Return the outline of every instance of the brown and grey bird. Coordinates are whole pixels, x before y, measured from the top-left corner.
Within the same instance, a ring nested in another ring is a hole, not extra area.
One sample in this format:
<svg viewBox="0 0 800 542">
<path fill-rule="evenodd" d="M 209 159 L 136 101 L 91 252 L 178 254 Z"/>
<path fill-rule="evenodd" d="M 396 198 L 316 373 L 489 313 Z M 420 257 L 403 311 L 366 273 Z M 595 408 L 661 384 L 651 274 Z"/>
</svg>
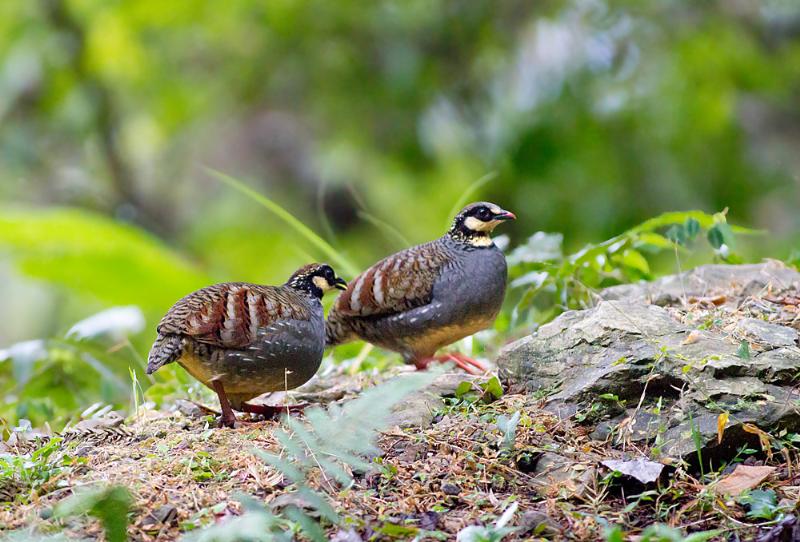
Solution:
<svg viewBox="0 0 800 542">
<path fill-rule="evenodd" d="M 505 295 L 507 272 L 505 257 L 489 236 L 501 222 L 516 218 L 514 214 L 488 201 L 467 205 L 455 218 L 449 231 L 439 239 L 398 252 L 376 263 L 351 282 L 344 293 L 334 302 L 326 324 L 326 340 L 328 347 L 360 339 L 401 354 L 406 362 L 413 364 L 419 369 L 425 368 L 432 360 L 451 361 L 469 372 L 485 371 L 483 364 L 460 354 L 449 354 L 434 358 L 438 349 L 490 326 L 499 312 Z"/>
<path fill-rule="evenodd" d="M 147 371 L 150 375 L 165 364 L 177 362 L 199 381 L 217 393 L 222 411 L 221 425 L 232 427 L 236 420 L 232 409 L 263 414 L 274 414 L 277 407 L 247 404 L 249 400 L 264 393 L 295 388 L 308 381 L 319 369 L 325 345 L 324 319 L 321 297 L 332 288 L 345 289 L 347 284 L 327 264 L 310 264 L 299 269 L 282 286 L 270 286 L 236 282 L 213 285 L 189 294 L 177 302 L 164 316 L 158 326 L 158 336 L 149 354 Z"/>
</svg>

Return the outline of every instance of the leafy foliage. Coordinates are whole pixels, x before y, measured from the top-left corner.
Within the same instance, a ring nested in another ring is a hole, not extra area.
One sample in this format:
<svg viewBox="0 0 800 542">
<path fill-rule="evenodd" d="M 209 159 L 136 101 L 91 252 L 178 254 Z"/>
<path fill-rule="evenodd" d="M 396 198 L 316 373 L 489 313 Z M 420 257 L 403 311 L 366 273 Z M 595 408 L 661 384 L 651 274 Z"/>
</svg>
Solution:
<svg viewBox="0 0 800 542">
<path fill-rule="evenodd" d="M 752 233 L 745 228 L 733 228 L 727 224 L 725 212 L 711 215 L 698 211 L 664 213 L 603 242 L 587 245 L 576 253 L 564 256 L 561 235 L 537 233 L 530 237 L 527 243 L 514 249 L 508 257 L 512 276 L 512 287 L 524 290 L 514 314 L 533 308 L 540 312 L 540 320 L 546 320 L 566 309 L 584 307 L 590 304 L 599 288 L 639 280 L 650 280 L 654 277 L 646 254 L 653 255 L 689 246 L 703 229 L 709 233 L 709 240 L 716 258 L 729 262 L 741 261 L 734 251 L 733 232 Z"/>
<path fill-rule="evenodd" d="M 492 526 L 469 526 L 458 532 L 457 539 L 458 542 L 499 542 L 509 534 L 519 529 L 506 526 L 513 517 L 518 507 L 515 502 L 504 511 L 504 512 Z"/>
<path fill-rule="evenodd" d="M 76 466 L 82 464 L 86 460 L 70 456 L 62 447 L 62 439 L 57 437 L 51 439 L 31 452 L 19 454 L 13 453 L 6 453 L 0 454 L 0 494 L 3 501 L 13 500 L 20 502 L 27 502 L 32 495 L 42 495 L 55 488 L 48 487 L 48 482 Z M 16 434 L 24 434 L 29 427 L 16 428 Z"/>
<path fill-rule="evenodd" d="M 54 517 L 61 518 L 86 514 L 98 518 L 103 525 L 108 542 L 124 542 L 128 539 L 127 534 L 128 516 L 133 502 L 130 494 L 126 488 L 119 486 L 108 487 L 80 492 L 58 503 L 54 510 Z"/>
<path fill-rule="evenodd" d="M 0 215 L 0 246 L 10 250 L 13 259 L 27 275 L 65 286 L 74 291 L 90 295 L 109 304 L 134 304 L 149 311 L 166 309 L 165 304 L 211 282 L 208 277 L 152 236 L 137 228 L 117 222 L 98 214 L 73 209 L 25 210 L 4 209 Z"/>
<path fill-rule="evenodd" d="M 324 497 L 309 489 L 306 481 L 310 475 L 318 469 L 344 487 L 352 483 L 351 470 L 363 472 L 371 471 L 374 467 L 366 458 L 378 452 L 375 443 L 378 432 L 386 427 L 394 407 L 410 394 L 426 387 L 438 375 L 438 371 L 425 371 L 400 376 L 386 383 L 366 390 L 356 399 L 340 406 L 333 404 L 328 409 L 314 408 L 307 410 L 305 423 L 290 417 L 285 421 L 287 430 L 277 430 L 274 435 L 284 450 L 286 458 L 256 450 L 256 454 L 265 462 L 281 472 L 297 487 L 292 494 L 296 501 L 315 511 L 319 516 L 332 523 L 339 523 L 339 517 Z M 296 522 L 311 540 L 326 540 L 315 521 L 296 504 L 289 504 L 284 511 L 287 517 Z"/>
</svg>

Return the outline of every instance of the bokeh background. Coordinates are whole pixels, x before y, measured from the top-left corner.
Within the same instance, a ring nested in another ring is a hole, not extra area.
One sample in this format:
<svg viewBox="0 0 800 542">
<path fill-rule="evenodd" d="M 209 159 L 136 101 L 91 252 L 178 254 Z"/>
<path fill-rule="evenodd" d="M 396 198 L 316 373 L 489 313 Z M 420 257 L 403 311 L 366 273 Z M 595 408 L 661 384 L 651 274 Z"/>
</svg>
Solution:
<svg viewBox="0 0 800 542">
<path fill-rule="evenodd" d="M 513 247 L 538 230 L 562 233 L 567 250 L 604 240 L 664 211 L 696 209 L 714 213 L 728 207 L 728 222 L 766 231 L 740 247 L 745 259 L 792 258 L 800 233 L 800 3 L 793 0 L 636 0 L 462 1 L 180 0 L 32 0 L 0 2 L 0 323 L 0 381 L 5 419 L 62 420 L 93 402 L 118 404 L 129 400 L 140 384 L 152 399 L 188 383 L 178 370 L 147 382 L 141 367 L 159 317 L 180 295 L 211 282 L 235 279 L 278 284 L 302 262 L 331 259 L 295 227 L 210 172 L 209 168 L 233 175 L 310 227 L 356 269 L 398 248 L 442 234 L 454 205 L 463 199 L 489 199 L 515 211 L 520 220 L 505 230 Z M 126 307 L 87 321 L 89 316 L 113 307 Z M 660 269 L 671 272 L 676 262 L 667 260 Z"/>
</svg>

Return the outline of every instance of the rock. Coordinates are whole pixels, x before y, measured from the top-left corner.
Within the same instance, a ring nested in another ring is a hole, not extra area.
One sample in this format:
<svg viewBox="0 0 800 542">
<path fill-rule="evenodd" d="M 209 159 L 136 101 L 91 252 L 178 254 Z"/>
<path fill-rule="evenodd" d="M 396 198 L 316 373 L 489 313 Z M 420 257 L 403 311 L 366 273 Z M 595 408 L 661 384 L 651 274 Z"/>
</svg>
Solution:
<svg viewBox="0 0 800 542">
<path fill-rule="evenodd" d="M 795 329 L 766 322 L 766 321 L 754 318 L 744 318 L 737 323 L 737 330 L 744 335 L 750 338 L 760 345 L 767 345 L 773 348 L 783 346 L 792 346 L 796 345 L 798 338 L 798 334 Z"/>
<path fill-rule="evenodd" d="M 553 537 L 560 534 L 561 530 L 559 524 L 548 516 L 546 512 L 537 510 L 528 510 L 523 513 L 521 520 L 517 523 L 521 530 L 520 535 L 534 535 L 538 537 Z"/>
<path fill-rule="evenodd" d="M 436 412 L 441 411 L 445 405 L 443 397 L 454 395 L 456 389 L 461 382 L 473 380 L 479 377 L 462 373 L 446 373 L 437 377 L 426 389 L 411 395 L 394 409 L 390 424 L 402 427 L 427 427 L 431 425 Z"/>
<path fill-rule="evenodd" d="M 546 498 L 565 493 L 568 497 L 582 495 L 595 478 L 596 470 L 581 463 L 576 462 L 565 456 L 551 452 L 543 452 L 537 461 L 535 468 L 532 473 L 533 479 L 532 488 L 540 495 Z"/>
<path fill-rule="evenodd" d="M 441 484 L 441 489 L 444 494 L 453 496 L 457 495 L 461 492 L 461 488 L 457 485 L 449 482 L 445 482 Z"/>
<path fill-rule="evenodd" d="M 780 289 L 798 288 L 800 281 L 800 274 L 777 261 L 770 261 L 763 264 L 735 265 L 710 265 L 702 266 L 682 274 L 666 276 L 652 282 L 616 286 L 603 290 L 603 300 L 618 300 L 622 299 L 664 306 L 678 304 L 686 297 L 703 298 L 721 294 L 742 297 L 754 294 L 770 286 Z"/>
<path fill-rule="evenodd" d="M 759 296 L 785 293 L 795 296 L 800 288 L 800 273 L 772 262 L 764 264 L 737 266 L 712 265 L 650 283 L 615 287 L 602 291 L 603 300 L 590 309 L 566 312 L 530 335 L 504 348 L 498 360 L 500 378 L 511 391 L 534 393 L 550 392 L 545 408 L 563 417 L 575 416 L 577 421 L 594 426 L 593 438 L 656 442 L 663 455 L 693 460 L 697 455 L 691 428 L 701 436 L 707 457 L 717 454 L 725 455 L 743 443 L 758 443 L 757 436 L 743 430 L 743 424 L 751 423 L 765 430 L 780 426 L 792 431 L 800 431 L 800 416 L 793 407 L 800 398 L 800 392 L 792 383 L 800 370 L 800 351 L 797 330 L 789 326 L 796 314 L 784 317 L 783 307 Z M 720 412 L 731 412 L 722 443 L 717 443 L 717 423 Z M 743 337 L 755 346 L 742 355 L 740 344 Z M 714 303 L 690 302 L 713 295 Z"/>
<path fill-rule="evenodd" d="M 196 403 L 189 401 L 181 399 L 177 399 L 175 402 L 175 406 L 176 410 L 185 416 L 189 418 L 201 418 L 207 414 L 207 412 L 203 411 Z"/>
</svg>

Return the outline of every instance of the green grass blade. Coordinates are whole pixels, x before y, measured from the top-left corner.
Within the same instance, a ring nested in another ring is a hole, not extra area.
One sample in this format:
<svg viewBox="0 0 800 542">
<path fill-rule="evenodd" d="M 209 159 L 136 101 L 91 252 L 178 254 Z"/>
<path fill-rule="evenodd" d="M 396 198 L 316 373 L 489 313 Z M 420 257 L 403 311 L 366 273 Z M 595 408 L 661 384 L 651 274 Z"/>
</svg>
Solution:
<svg viewBox="0 0 800 542">
<path fill-rule="evenodd" d="M 451 209 L 448 215 L 447 222 L 445 225 L 445 229 L 449 228 L 453 218 L 466 204 L 479 189 L 496 178 L 498 174 L 495 170 L 484 175 L 472 183 L 464 192 Z"/>
<path fill-rule="evenodd" d="M 258 203 L 282 220 L 307 240 L 319 250 L 339 269 L 343 270 L 346 275 L 354 276 L 358 274 L 357 267 L 326 241 L 288 211 L 278 204 L 239 180 L 226 174 L 210 168 L 205 168 L 210 174 L 225 184 L 235 189 L 252 200 Z"/>
<path fill-rule="evenodd" d="M 394 243 L 398 245 L 398 248 L 404 248 L 410 246 L 412 243 L 397 229 L 388 223 L 364 211 L 358 211 L 357 216 L 363 220 L 373 225 L 383 233 L 385 237 L 389 239 Z"/>
</svg>

